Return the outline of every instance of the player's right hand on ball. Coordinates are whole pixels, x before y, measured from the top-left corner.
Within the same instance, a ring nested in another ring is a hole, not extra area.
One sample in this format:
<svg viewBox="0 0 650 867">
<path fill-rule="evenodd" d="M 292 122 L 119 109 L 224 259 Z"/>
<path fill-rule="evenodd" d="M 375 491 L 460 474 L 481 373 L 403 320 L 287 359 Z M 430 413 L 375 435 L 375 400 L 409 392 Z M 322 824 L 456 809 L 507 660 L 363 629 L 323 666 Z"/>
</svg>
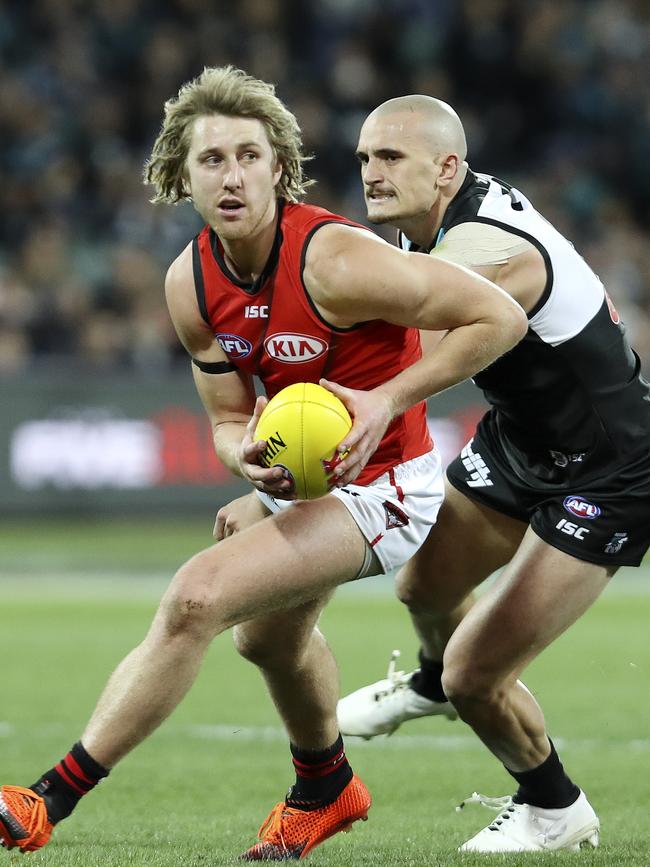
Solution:
<svg viewBox="0 0 650 867">
<path fill-rule="evenodd" d="M 353 420 L 353 426 L 338 448 L 341 458 L 332 476 L 333 484 L 339 487 L 352 483 L 360 474 L 376 450 L 393 417 L 390 401 L 387 395 L 380 386 L 370 390 L 363 390 L 347 388 L 322 378 L 319 383 L 329 390 L 344 403 Z"/>
<path fill-rule="evenodd" d="M 266 468 L 261 463 L 261 456 L 266 447 L 266 442 L 262 440 L 254 440 L 255 431 L 262 413 L 268 401 L 266 397 L 261 396 L 257 398 L 254 410 L 241 443 L 239 455 L 239 464 L 242 477 L 249 481 L 255 488 L 279 499 L 291 500 L 295 498 L 293 482 L 286 477 L 286 471 L 279 467 Z"/>
</svg>

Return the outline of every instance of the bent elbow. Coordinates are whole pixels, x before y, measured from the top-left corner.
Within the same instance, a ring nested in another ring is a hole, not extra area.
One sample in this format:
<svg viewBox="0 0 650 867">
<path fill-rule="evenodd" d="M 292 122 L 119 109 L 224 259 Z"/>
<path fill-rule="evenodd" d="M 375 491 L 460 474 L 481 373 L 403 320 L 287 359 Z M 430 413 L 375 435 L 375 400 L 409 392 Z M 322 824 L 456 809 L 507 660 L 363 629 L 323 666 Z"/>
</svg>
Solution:
<svg viewBox="0 0 650 867">
<path fill-rule="evenodd" d="M 528 330 L 528 319 L 524 310 L 517 302 L 513 300 L 504 311 L 504 317 L 501 324 L 504 335 L 509 339 L 508 349 L 512 348 L 524 338 Z"/>
</svg>

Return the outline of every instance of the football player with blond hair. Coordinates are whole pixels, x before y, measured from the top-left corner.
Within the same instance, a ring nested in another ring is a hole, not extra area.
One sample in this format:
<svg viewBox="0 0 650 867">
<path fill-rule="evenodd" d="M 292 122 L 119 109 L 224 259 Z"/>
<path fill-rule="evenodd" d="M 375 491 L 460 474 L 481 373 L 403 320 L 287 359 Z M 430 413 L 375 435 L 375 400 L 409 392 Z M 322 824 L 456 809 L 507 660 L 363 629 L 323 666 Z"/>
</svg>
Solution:
<svg viewBox="0 0 650 867">
<path fill-rule="evenodd" d="M 479 372 L 522 339 L 527 324 L 521 307 L 493 283 L 463 267 L 424 255 L 399 250 L 345 218 L 299 201 L 305 187 L 298 124 L 270 85 L 231 67 L 207 69 L 166 104 L 163 126 L 145 171 L 159 201 L 190 199 L 206 225 L 168 268 L 165 291 L 173 323 L 191 359 L 194 380 L 211 422 L 217 454 L 228 467 L 256 488 L 255 503 L 264 519 L 192 557 L 174 576 L 144 640 L 120 663 L 110 679 L 79 742 L 29 788 L 4 785 L 0 791 L 0 837 L 6 846 L 31 852 L 47 843 L 53 830 L 112 767 L 157 728 L 177 706 L 196 678 L 208 646 L 220 632 L 246 621 L 240 640 L 252 655 L 273 637 L 275 649 L 266 666 L 267 682 L 289 735 L 296 779 L 287 796 L 274 807 L 244 861 L 300 859 L 328 837 L 367 815 L 371 797 L 347 762 L 336 718 L 337 678 L 335 662 L 315 624 L 324 603 L 338 584 L 398 567 L 412 556 L 435 520 L 442 497 L 440 462 L 427 431 L 424 399 Z M 270 398 L 285 386 L 302 381 L 324 383 L 347 404 L 355 423 L 339 449 L 344 456 L 334 471 L 332 492 L 314 501 L 294 501 L 290 482 L 280 468 L 264 468 L 258 459 L 266 444 L 252 438 L 266 398 L 255 399 L 254 377 L 258 377 Z M 417 329 L 447 331 L 443 341 L 423 355 Z M 295 335 L 308 336 L 298 357 L 288 357 L 286 348 Z"/>
</svg>

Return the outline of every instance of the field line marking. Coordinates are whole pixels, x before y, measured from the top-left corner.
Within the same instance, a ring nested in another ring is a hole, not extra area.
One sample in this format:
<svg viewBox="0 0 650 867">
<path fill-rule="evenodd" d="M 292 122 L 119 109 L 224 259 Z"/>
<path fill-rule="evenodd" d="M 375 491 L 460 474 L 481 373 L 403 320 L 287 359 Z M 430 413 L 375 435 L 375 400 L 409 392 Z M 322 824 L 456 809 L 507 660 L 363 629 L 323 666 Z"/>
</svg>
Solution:
<svg viewBox="0 0 650 867">
<path fill-rule="evenodd" d="M 485 750 L 484 746 L 472 733 L 455 735 L 396 735 L 375 737 L 372 741 L 350 736 L 345 737 L 346 742 L 354 744 L 355 748 L 372 748 L 379 744 L 382 748 L 398 750 L 420 749 L 424 748 L 455 751 L 471 749 Z M 183 726 L 183 733 L 190 737 L 209 740 L 275 742 L 288 742 L 286 733 L 281 727 L 267 726 L 242 726 L 219 724 L 203 724 Z M 650 750 L 650 738 L 565 738 L 555 735 L 552 741 L 561 748 L 572 748 L 584 750 L 594 750 L 605 747 L 621 747 L 643 751 Z"/>
<path fill-rule="evenodd" d="M 164 725 L 155 736 L 170 738 L 186 737 L 194 739 L 231 742 L 288 743 L 288 738 L 284 729 L 278 726 L 242 726 L 235 724 L 190 724 L 178 725 Z M 483 744 L 471 733 L 454 735 L 402 735 L 380 736 L 370 741 L 346 735 L 346 743 L 360 749 L 414 750 L 427 749 L 445 751 L 485 750 Z M 641 752 L 650 751 L 650 738 L 578 738 L 554 736 L 553 741 L 561 749 L 571 749 L 583 751 L 594 751 L 605 748 L 621 748 Z M 54 722 L 42 725 L 17 727 L 6 721 L 0 721 L 0 738 L 11 738 L 20 732 L 35 737 L 58 737 L 69 730 L 69 725 Z"/>
<path fill-rule="evenodd" d="M 20 568 L 15 566 L 11 568 L 0 567 L 0 580 L 6 598 L 16 601 L 49 594 L 57 598 L 69 595 L 81 600 L 111 598 L 117 601 L 121 598 L 140 601 L 160 598 L 171 580 L 173 572 L 139 570 L 86 570 L 74 568 L 66 572 L 48 572 L 38 567 L 31 569 L 23 564 Z M 644 565 L 638 569 L 623 567 L 605 590 L 606 596 L 648 596 L 650 592 L 650 565 Z M 337 588 L 337 597 L 346 599 L 362 597 L 394 597 L 394 573 L 388 575 L 371 577 L 356 582 L 352 582 Z"/>
</svg>

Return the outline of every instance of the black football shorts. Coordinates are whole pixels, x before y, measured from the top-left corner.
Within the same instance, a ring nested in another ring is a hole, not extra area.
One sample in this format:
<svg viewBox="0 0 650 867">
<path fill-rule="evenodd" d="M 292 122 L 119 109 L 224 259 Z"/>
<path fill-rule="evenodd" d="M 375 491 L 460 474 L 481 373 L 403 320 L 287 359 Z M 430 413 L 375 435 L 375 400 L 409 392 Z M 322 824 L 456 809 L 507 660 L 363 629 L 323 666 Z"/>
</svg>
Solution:
<svg viewBox="0 0 650 867">
<path fill-rule="evenodd" d="M 496 438 L 495 427 L 490 423 L 490 413 L 479 424 L 476 434 L 447 468 L 447 477 L 450 483 L 463 494 L 494 510 L 530 524 L 538 536 L 552 546 L 581 560 L 604 565 L 639 566 L 650 544 L 650 458 L 645 457 L 595 480 L 591 479 L 584 487 L 574 481 L 564 488 L 534 487 L 534 479 L 527 483 L 513 472 Z"/>
</svg>

